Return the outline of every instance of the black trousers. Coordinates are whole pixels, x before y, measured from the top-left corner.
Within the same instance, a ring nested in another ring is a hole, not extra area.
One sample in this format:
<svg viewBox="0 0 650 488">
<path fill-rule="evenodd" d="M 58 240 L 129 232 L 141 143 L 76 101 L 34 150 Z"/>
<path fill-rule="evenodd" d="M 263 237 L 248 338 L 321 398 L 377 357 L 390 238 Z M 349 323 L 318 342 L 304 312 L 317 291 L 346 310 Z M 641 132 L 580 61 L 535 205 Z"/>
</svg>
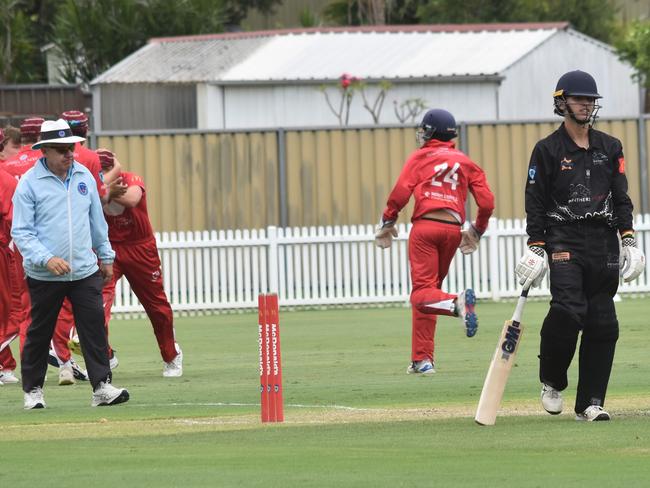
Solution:
<svg viewBox="0 0 650 488">
<path fill-rule="evenodd" d="M 554 227 L 547 230 L 547 249 L 552 297 L 550 310 L 544 321 L 541 331 L 540 357 L 540 381 L 562 391 L 568 386 L 567 372 L 577 347 L 577 342 L 580 335 L 579 358 L 579 372 L 575 408 L 576 413 L 582 412 L 590 405 L 604 405 L 605 397 L 612 366 L 619 329 L 613 299 L 619 285 L 619 244 L 616 230 L 601 223 L 583 222 Z"/>
<path fill-rule="evenodd" d="M 28 392 L 35 387 L 42 387 L 46 375 L 49 346 L 64 298 L 68 297 L 71 302 L 77 330 L 89 378 L 94 390 L 100 382 L 112 379 L 108 357 L 108 345 L 104 319 L 102 296 L 103 279 L 99 271 L 89 277 L 74 281 L 42 281 L 27 277 L 31 301 L 31 323 L 28 328 L 21 358 L 21 368 L 23 391 Z"/>
</svg>

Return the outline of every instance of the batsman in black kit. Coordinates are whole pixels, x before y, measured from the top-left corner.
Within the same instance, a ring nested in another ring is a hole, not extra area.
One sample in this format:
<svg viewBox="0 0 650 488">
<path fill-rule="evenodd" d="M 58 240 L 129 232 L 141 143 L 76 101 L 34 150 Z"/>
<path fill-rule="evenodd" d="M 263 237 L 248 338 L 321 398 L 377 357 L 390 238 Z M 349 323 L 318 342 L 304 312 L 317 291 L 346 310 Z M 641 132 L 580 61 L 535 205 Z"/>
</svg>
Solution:
<svg viewBox="0 0 650 488">
<path fill-rule="evenodd" d="M 541 327 L 540 362 L 541 399 L 544 409 L 551 414 L 559 414 L 563 408 L 561 391 L 567 388 L 567 371 L 575 353 L 580 332 L 579 371 L 575 408 L 576 419 L 591 421 L 609 420 L 610 416 L 603 408 L 619 330 L 613 299 L 617 291 L 620 273 L 626 282 L 636 279 L 645 268 L 645 256 L 636 246 L 633 227 L 633 205 L 627 193 L 628 185 L 625 173 L 625 163 L 621 141 L 592 128 L 599 109 L 597 85 L 592 76 L 582 71 L 570 71 L 559 79 L 554 96 L 555 113 L 563 117 L 564 121 L 556 131 L 536 144 L 530 160 L 525 195 L 527 218 L 528 248 L 515 269 L 523 287 L 539 285 L 548 266 L 550 270 L 550 286 L 552 297 L 549 311 Z"/>
</svg>

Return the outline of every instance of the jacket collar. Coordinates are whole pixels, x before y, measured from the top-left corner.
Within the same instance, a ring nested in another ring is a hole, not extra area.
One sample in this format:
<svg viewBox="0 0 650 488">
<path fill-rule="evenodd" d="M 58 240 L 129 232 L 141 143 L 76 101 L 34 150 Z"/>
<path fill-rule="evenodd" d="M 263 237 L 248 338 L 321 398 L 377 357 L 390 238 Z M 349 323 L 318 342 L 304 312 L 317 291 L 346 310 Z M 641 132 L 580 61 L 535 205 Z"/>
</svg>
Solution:
<svg viewBox="0 0 650 488">
<path fill-rule="evenodd" d="M 57 177 L 54 173 L 50 171 L 45 162 L 45 157 L 41 157 L 38 161 L 34 168 L 35 173 L 37 178 L 42 178 L 50 176 Z M 82 172 L 75 160 L 73 162 L 68 172 L 68 177 L 77 172 Z"/>
</svg>

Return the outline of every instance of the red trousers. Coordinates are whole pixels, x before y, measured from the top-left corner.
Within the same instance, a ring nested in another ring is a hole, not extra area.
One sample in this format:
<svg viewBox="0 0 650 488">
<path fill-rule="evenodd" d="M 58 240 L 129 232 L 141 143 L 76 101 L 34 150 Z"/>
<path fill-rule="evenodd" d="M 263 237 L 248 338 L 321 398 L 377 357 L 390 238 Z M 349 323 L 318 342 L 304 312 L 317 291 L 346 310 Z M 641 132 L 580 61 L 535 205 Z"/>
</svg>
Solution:
<svg viewBox="0 0 650 488">
<path fill-rule="evenodd" d="M 20 335 L 20 346 L 21 350 L 30 320 L 30 310 L 31 304 L 22 266 L 22 259 L 19 253 L 11 250 L 7 247 L 1 247 L 0 252 L 0 308 L 5 308 L 0 313 L 0 369 L 15 370 L 16 362 L 9 346 L 12 341 Z"/>
<path fill-rule="evenodd" d="M 159 257 L 155 240 L 154 238 L 134 243 L 111 243 L 116 255 L 113 267 L 113 280 L 105 285 L 103 289 L 103 299 L 105 310 L 105 320 L 108 327 L 111 315 L 111 308 L 115 294 L 115 285 L 121 276 L 125 276 L 135 294 L 144 308 L 151 322 L 161 355 L 165 362 L 169 362 L 177 356 L 173 324 L 173 313 L 164 290 Z"/>
<path fill-rule="evenodd" d="M 443 281 L 448 273 L 449 267 L 461 240 L 460 226 L 453 224 L 421 219 L 413 222 L 409 238 L 409 256 L 412 286 L 411 298 L 412 312 L 412 361 L 427 359 L 433 360 L 434 354 L 434 338 L 437 318 L 439 314 L 454 316 L 455 301 L 456 295 L 445 293 L 440 289 Z"/>
<path fill-rule="evenodd" d="M 51 343 L 52 349 L 60 364 L 62 364 L 70 360 L 71 356 L 71 353 L 68 347 L 68 340 L 72 338 L 73 334 L 74 321 L 74 317 L 71 304 L 68 298 L 65 298 L 59 313 Z"/>
<path fill-rule="evenodd" d="M 0 245 L 0 333 L 3 333 L 9 320 L 9 316 L 11 309 L 11 267 L 13 266 L 11 254 L 11 250 L 6 246 Z"/>
</svg>

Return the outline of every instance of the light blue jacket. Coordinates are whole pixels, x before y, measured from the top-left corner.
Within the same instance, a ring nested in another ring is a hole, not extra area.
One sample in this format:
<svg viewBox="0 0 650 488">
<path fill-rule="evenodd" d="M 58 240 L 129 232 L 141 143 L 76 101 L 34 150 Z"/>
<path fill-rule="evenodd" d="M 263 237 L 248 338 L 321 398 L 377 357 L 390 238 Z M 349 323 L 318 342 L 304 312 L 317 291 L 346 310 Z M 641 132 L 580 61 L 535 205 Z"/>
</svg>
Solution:
<svg viewBox="0 0 650 488">
<path fill-rule="evenodd" d="M 68 281 L 84 279 L 98 271 L 97 257 L 105 264 L 112 264 L 115 254 L 108 241 L 108 227 L 105 220 L 95 180 L 89 170 L 78 162 L 73 162 L 65 182 L 52 173 L 45 164 L 45 159 L 41 158 L 20 180 L 13 197 L 13 221 L 11 235 L 22 256 L 26 275 L 37 280 L 52 281 Z M 58 277 L 47 270 L 46 263 L 54 256 L 64 259 L 70 264 L 71 272 Z"/>
</svg>

